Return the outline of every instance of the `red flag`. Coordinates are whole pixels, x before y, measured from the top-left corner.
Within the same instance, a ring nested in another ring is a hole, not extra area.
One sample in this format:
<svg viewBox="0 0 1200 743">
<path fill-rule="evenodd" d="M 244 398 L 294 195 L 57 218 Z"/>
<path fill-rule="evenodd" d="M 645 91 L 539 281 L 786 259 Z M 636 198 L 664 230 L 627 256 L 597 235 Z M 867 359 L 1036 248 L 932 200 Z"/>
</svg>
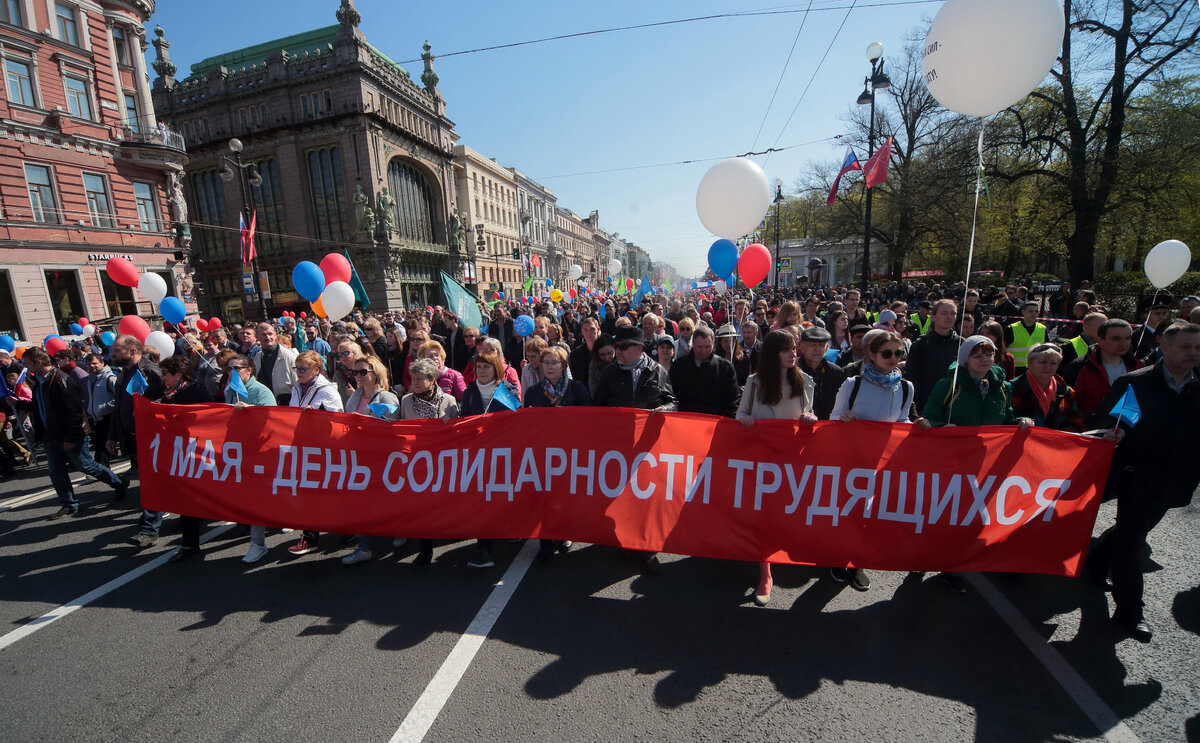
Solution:
<svg viewBox="0 0 1200 743">
<path fill-rule="evenodd" d="M 872 188 L 884 182 L 887 178 L 892 142 L 892 137 L 888 137 L 882 147 L 873 155 L 869 158 L 864 168 L 865 184 L 867 188 Z"/>
<path fill-rule="evenodd" d="M 532 258 L 531 262 L 534 267 L 541 267 L 542 263 L 539 256 L 535 253 Z"/>
<path fill-rule="evenodd" d="M 252 214 L 249 227 L 245 237 L 247 255 L 246 262 L 251 262 L 256 258 L 257 254 L 254 244 L 254 238 L 256 226 L 256 209 Z"/>
</svg>

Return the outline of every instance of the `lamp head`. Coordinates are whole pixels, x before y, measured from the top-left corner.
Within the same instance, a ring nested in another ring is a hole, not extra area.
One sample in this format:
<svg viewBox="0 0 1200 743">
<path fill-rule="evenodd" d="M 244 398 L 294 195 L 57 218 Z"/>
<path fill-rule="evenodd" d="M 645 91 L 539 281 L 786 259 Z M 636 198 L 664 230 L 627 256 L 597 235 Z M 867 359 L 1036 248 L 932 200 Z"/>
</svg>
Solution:
<svg viewBox="0 0 1200 743">
<path fill-rule="evenodd" d="M 870 106 L 874 99 L 874 94 L 865 83 L 864 89 L 855 102 L 860 106 Z"/>
<path fill-rule="evenodd" d="M 874 42 L 869 44 L 865 52 L 867 60 L 873 63 L 877 60 L 882 57 L 884 48 L 882 42 Z"/>
<path fill-rule="evenodd" d="M 219 172 L 219 176 L 223 181 L 228 182 L 232 180 L 234 176 L 234 174 L 228 163 L 223 162 L 221 170 Z"/>
<path fill-rule="evenodd" d="M 243 149 L 243 144 L 240 139 L 232 138 L 228 144 L 229 150 L 235 153 L 241 153 Z"/>
</svg>

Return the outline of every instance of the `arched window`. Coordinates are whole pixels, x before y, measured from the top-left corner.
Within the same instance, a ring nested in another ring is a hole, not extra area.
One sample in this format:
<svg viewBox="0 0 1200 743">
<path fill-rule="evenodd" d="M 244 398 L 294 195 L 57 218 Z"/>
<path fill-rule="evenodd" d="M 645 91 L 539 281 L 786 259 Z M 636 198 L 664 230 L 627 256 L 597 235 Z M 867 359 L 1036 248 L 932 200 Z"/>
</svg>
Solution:
<svg viewBox="0 0 1200 743">
<path fill-rule="evenodd" d="M 389 162 L 388 171 L 389 190 L 395 202 L 394 211 L 396 229 L 401 237 L 428 243 L 434 243 L 433 197 L 431 188 L 424 174 L 413 165 L 397 158 Z"/>
</svg>

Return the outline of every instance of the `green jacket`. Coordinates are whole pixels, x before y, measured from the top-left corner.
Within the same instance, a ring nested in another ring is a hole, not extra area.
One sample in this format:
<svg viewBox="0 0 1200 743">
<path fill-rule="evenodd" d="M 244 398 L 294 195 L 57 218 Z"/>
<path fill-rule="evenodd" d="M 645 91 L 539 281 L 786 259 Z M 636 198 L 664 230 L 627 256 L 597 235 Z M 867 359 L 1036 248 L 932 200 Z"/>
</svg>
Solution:
<svg viewBox="0 0 1200 743">
<path fill-rule="evenodd" d="M 225 402 L 231 404 L 241 401 L 251 405 L 262 405 L 273 406 L 277 404 L 272 391 L 252 376 L 245 385 L 249 394 L 245 399 L 227 386 L 225 392 Z"/>
<path fill-rule="evenodd" d="M 989 371 L 986 378 L 990 386 L 986 399 L 981 397 L 979 385 L 963 372 L 958 376 L 958 389 L 952 402 L 950 395 L 952 378 L 948 376 L 942 378 L 935 385 L 921 414 L 932 426 L 945 426 L 948 422 L 960 426 L 1007 425 L 1016 423 L 1011 401 L 1012 397 L 1010 384 L 1004 378 L 1004 372 L 994 365 Z"/>
</svg>

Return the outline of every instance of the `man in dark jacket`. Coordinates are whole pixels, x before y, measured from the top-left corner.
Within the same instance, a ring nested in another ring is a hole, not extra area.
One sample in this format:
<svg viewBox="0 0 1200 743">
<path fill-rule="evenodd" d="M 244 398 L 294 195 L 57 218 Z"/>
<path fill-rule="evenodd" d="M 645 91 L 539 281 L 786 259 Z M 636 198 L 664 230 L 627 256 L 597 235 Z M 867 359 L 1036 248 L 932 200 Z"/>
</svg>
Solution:
<svg viewBox="0 0 1200 743">
<path fill-rule="evenodd" d="M 912 342 L 903 376 L 914 384 L 914 401 L 917 411 L 923 410 L 928 397 L 934 386 L 947 373 L 950 364 L 957 360 L 960 336 L 953 330 L 958 313 L 956 303 L 950 299 L 941 299 L 934 304 L 929 331 Z"/>
<path fill-rule="evenodd" d="M 36 377 L 38 382 L 33 391 L 33 400 L 21 401 L 16 398 L 8 398 L 9 402 L 21 410 L 30 412 L 36 428 L 40 433 L 44 446 L 50 479 L 60 500 L 60 510 L 51 516 L 52 520 L 74 515 L 80 507 L 67 468 L 68 460 L 78 471 L 112 486 L 118 499 L 124 496 L 128 484 L 108 468 L 95 462 L 91 454 L 88 435 L 84 431 L 84 413 L 83 404 L 74 382 L 55 366 L 53 360 L 42 348 L 33 347 L 24 352 L 23 361 L 30 374 Z"/>
<path fill-rule="evenodd" d="M 836 398 L 837 393 L 846 377 L 842 369 L 825 358 L 831 337 L 826 329 L 814 327 L 805 329 L 801 335 L 798 363 L 800 370 L 812 378 L 815 386 L 813 412 L 819 420 L 829 420 Z"/>
<path fill-rule="evenodd" d="M 691 351 L 673 362 L 669 373 L 670 381 L 680 411 L 705 413 L 730 418 L 735 416 L 740 398 L 740 389 L 735 368 L 728 359 L 713 354 L 715 342 L 713 331 L 704 324 L 693 332 Z"/>
<path fill-rule="evenodd" d="M 165 388 L 159 367 L 149 358 L 143 355 L 144 348 L 141 342 L 129 335 L 120 335 L 114 340 L 111 350 L 112 365 L 122 369 L 117 383 L 115 408 L 110 425 L 107 447 L 111 456 L 123 451 L 137 467 L 137 453 L 134 418 L 134 405 L 135 393 L 130 390 L 130 384 L 140 372 L 147 386 L 141 394 L 149 400 L 157 401 L 161 399 Z M 129 541 L 141 548 L 152 546 L 157 540 L 158 532 L 162 522 L 162 513 L 143 509 L 138 533 Z M 124 494 L 118 493 L 118 499 Z"/>
<path fill-rule="evenodd" d="M 664 368 L 646 355 L 642 331 L 638 327 L 625 326 L 617 328 L 615 342 L 617 351 L 615 361 L 603 369 L 593 404 L 599 406 L 636 408 L 659 412 L 676 411 L 676 400 L 668 374 Z M 645 573 L 656 574 L 660 568 L 657 553 L 639 553 Z"/>
<path fill-rule="evenodd" d="M 1200 325 L 1179 322 L 1168 327 L 1161 335 L 1162 359 L 1154 365 L 1120 376 L 1088 423 L 1109 429 L 1118 424 L 1113 408 L 1119 409 L 1127 389 L 1133 392 L 1141 417 L 1131 426 L 1124 416 L 1119 424 L 1124 434 L 1115 451 L 1108 484 L 1118 501 L 1116 521 L 1091 550 L 1085 565 L 1094 579 L 1101 583 L 1111 572 L 1115 610 L 1112 618 L 1135 638 L 1146 643 L 1153 635 L 1144 617 L 1143 578 L 1140 558 L 1149 533 L 1171 508 L 1188 506 L 1200 481 L 1200 428 L 1196 424 L 1200 414 Z"/>
</svg>

